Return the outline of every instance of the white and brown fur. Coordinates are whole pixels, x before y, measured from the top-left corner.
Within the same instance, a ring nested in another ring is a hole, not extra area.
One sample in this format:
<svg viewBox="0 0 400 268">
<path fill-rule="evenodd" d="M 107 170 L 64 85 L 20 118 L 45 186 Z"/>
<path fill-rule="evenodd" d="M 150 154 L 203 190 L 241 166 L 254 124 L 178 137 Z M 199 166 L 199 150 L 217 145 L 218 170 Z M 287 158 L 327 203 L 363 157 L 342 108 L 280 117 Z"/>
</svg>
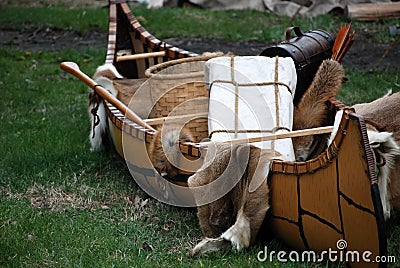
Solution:
<svg viewBox="0 0 400 268">
<path fill-rule="evenodd" d="M 378 182 L 385 218 L 389 219 L 392 210 L 400 211 L 400 149 L 399 145 L 400 139 L 400 93 L 389 93 L 382 97 L 369 103 L 357 104 L 353 106 L 357 114 L 364 116 L 367 126 L 367 132 L 372 151 L 373 151 L 378 170 Z"/>
<path fill-rule="evenodd" d="M 190 142 L 194 142 L 194 138 L 189 128 L 185 127 L 180 127 L 174 124 L 166 124 L 161 128 L 154 134 L 153 138 L 150 143 L 148 149 L 148 153 L 153 166 L 162 176 L 167 175 L 172 178 L 178 174 L 179 167 L 175 165 L 179 165 L 178 160 L 181 153 L 179 147 L 179 141 Z"/>
<path fill-rule="evenodd" d="M 91 146 L 91 151 L 100 151 L 104 149 L 107 145 L 108 140 L 107 137 L 107 116 L 103 100 L 95 93 L 93 89 L 90 89 L 89 98 L 89 103 L 88 112 L 90 120 L 91 126 L 89 138 Z M 98 67 L 94 75 L 93 74 L 93 79 L 96 83 L 100 85 L 110 92 L 112 95 L 117 96 L 118 93 L 113 84 L 113 80 L 122 77 L 118 72 L 115 67 L 111 64 L 105 64 Z M 98 123 L 95 127 L 95 117 L 93 113 L 97 114 Z"/>
<path fill-rule="evenodd" d="M 212 154 L 207 153 L 204 163 L 205 167 L 200 168 L 195 174 L 189 177 L 188 184 L 194 195 L 197 203 L 206 203 L 197 207 L 197 214 L 202 232 L 205 238 L 193 248 L 192 255 L 198 255 L 227 248 L 232 247 L 238 251 L 247 248 L 255 242 L 260 229 L 264 221 L 265 215 L 269 208 L 269 191 L 267 183 L 267 173 L 263 169 L 269 169 L 269 164 L 272 159 L 279 158 L 279 154 L 271 150 L 262 149 L 249 145 L 234 145 L 223 143 L 216 143 L 216 150 L 215 159 L 208 159 Z M 210 203 L 204 202 L 205 196 L 216 189 L 210 186 L 206 193 L 198 192 L 197 187 L 208 185 L 212 184 L 215 180 L 220 179 L 224 172 L 224 183 L 237 182 L 232 189 L 220 198 Z"/>
<path fill-rule="evenodd" d="M 247 145 L 234 145 L 223 143 L 216 143 L 216 157 L 212 159 L 213 154 L 207 153 L 202 167 L 188 179 L 188 187 L 196 193 L 196 187 L 207 185 L 218 179 L 224 172 L 228 172 L 226 183 L 233 181 L 239 174 L 243 174 L 240 178 L 236 178 L 238 182 L 234 187 L 220 198 L 208 204 L 198 206 L 198 217 L 201 229 L 205 237 L 193 250 L 191 254 L 196 255 L 226 248 L 231 245 L 237 250 L 241 250 L 253 244 L 269 207 L 268 196 L 268 187 L 266 181 L 265 173 L 258 163 L 263 163 L 264 167 L 269 170 L 269 162 L 273 159 L 279 158 L 279 154 L 271 150 L 262 150 L 256 147 Z M 180 153 L 179 148 L 179 141 L 193 141 L 192 133 L 187 128 L 172 125 L 164 127 L 156 132 L 148 148 L 149 157 L 154 167 L 160 174 L 175 177 L 179 168 L 172 164 Z M 194 194 L 197 205 L 200 199 L 204 198 L 204 194 L 198 195 Z M 227 165 L 232 157 L 231 165 Z M 245 168 L 241 173 L 240 168 Z M 210 189 L 207 194 L 214 190 Z"/>
</svg>

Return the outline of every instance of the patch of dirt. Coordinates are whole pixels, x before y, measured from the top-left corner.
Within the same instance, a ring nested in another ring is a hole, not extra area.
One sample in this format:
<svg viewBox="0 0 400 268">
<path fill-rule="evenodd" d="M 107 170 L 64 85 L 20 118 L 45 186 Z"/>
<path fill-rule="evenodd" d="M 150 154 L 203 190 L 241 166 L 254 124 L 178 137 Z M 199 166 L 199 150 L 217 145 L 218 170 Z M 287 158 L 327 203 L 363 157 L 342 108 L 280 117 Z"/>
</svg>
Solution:
<svg viewBox="0 0 400 268">
<path fill-rule="evenodd" d="M 107 33 L 100 31 L 87 31 L 83 33 L 79 33 L 68 29 L 61 29 L 48 26 L 44 26 L 36 28 L 28 25 L 23 26 L 20 30 L 12 30 L 3 25 L 0 28 L 0 47 L 13 47 L 28 51 L 58 51 L 68 48 L 82 50 L 87 48 L 106 49 L 107 45 Z M 237 55 L 257 55 L 266 48 L 276 44 L 256 41 L 231 42 L 213 39 L 203 39 L 199 38 L 187 39 L 170 38 L 163 40 L 180 48 L 199 53 L 210 51 L 215 51 L 232 52 Z M 378 43 L 372 39 L 373 33 L 366 29 L 356 32 L 356 38 L 355 42 L 343 60 L 343 64 L 345 68 L 367 70 L 371 69 L 391 44 Z M 379 69 L 390 68 L 400 69 L 400 44 L 397 44 L 383 60 L 379 65 Z"/>
<path fill-rule="evenodd" d="M 0 4 L 0 6 L 8 6 L 35 7 L 46 7 L 59 6 L 63 6 L 71 8 L 77 8 L 88 7 L 92 8 L 103 7 L 108 5 L 108 1 L 106 0 L 93 0 L 89 1 L 75 0 L 2 0 Z"/>
<path fill-rule="evenodd" d="M 17 48 L 22 50 L 31 51 L 36 51 L 40 50 L 47 51 L 59 51 L 68 48 L 82 50 L 89 47 L 94 48 L 106 48 L 107 42 L 107 35 L 105 32 L 95 31 L 87 31 L 83 33 L 79 33 L 69 29 L 63 29 L 47 26 L 43 26 L 35 28 L 29 25 L 21 26 L 21 30 L 15 30 L 0 26 L 0 46 Z"/>
<path fill-rule="evenodd" d="M 78 33 L 71 30 L 59 29 L 51 27 L 46 27 L 34 28 L 27 26 L 18 31 L 7 29 L 6 25 L 0 25 L 0 47 L 4 46 L 17 47 L 23 50 L 33 51 L 37 50 L 50 51 L 56 51 L 68 48 L 72 48 L 80 50 L 90 47 L 93 48 L 106 49 L 107 45 L 107 33 L 96 31 L 90 31 L 83 33 Z M 356 40 L 343 60 L 343 64 L 345 68 L 367 70 L 371 69 L 384 53 L 386 49 L 390 47 L 391 43 L 381 44 L 373 40 L 374 32 L 368 29 L 364 29 L 356 32 Z M 257 55 L 264 49 L 275 44 L 271 43 L 253 41 L 239 42 L 227 42 L 222 40 L 208 39 L 183 39 L 171 38 L 164 41 L 190 51 L 201 53 L 207 51 L 221 51 L 226 52 L 230 51 L 238 55 Z M 7 6 L 11 5 L 15 6 L 34 7 L 64 6 L 72 8 L 81 7 L 90 7 L 92 8 L 105 7 L 109 4 L 107 0 L 95 0 L 91 1 L 73 0 L 2 0 L 0 6 Z M 400 42 L 390 52 L 379 65 L 379 69 L 390 68 L 395 68 L 400 69 Z M 126 2 L 136 3 L 139 1 L 131 0 Z"/>
<path fill-rule="evenodd" d="M 364 70 L 370 70 L 381 57 L 385 51 L 389 48 L 391 44 L 376 43 L 373 39 L 372 34 L 366 29 L 361 32 L 356 32 L 355 42 L 343 59 L 342 63 L 345 68 Z M 270 46 L 276 45 L 276 43 L 271 43 L 254 41 L 238 42 L 228 42 L 220 40 L 188 39 L 178 39 L 175 38 L 166 40 L 169 43 L 181 48 L 198 53 L 201 53 L 205 51 L 214 51 L 219 50 L 225 52 L 230 51 L 237 55 L 257 55 Z M 398 43 L 382 61 L 379 65 L 379 69 L 392 68 L 400 69 L 400 43 Z"/>
</svg>

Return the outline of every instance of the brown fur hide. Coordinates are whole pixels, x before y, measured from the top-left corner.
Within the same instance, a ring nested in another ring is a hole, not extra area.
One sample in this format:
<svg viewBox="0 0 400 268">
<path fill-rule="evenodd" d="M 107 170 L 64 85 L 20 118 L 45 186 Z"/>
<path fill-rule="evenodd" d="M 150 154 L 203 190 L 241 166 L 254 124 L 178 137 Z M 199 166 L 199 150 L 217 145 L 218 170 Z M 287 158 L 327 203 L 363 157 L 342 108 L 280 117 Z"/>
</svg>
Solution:
<svg viewBox="0 0 400 268">
<path fill-rule="evenodd" d="M 206 238 L 193 249 L 193 254 L 195 255 L 207 252 L 216 249 L 206 243 L 209 241 L 216 241 L 221 249 L 222 240 L 211 240 L 207 239 L 220 237 L 229 243 L 229 242 L 238 250 L 246 248 L 255 242 L 257 235 L 265 217 L 266 212 L 269 208 L 268 193 L 269 192 L 264 168 L 269 169 L 269 162 L 278 155 L 272 150 L 265 150 L 249 145 L 234 145 L 222 143 L 216 143 L 216 151 L 215 155 L 208 152 L 202 168 L 189 178 L 188 184 L 194 194 L 197 204 L 203 204 L 198 207 L 198 218 L 203 234 Z M 221 188 L 225 190 L 230 189 L 226 194 L 211 203 L 207 203 L 207 200 L 213 200 L 216 196 L 224 194 L 219 192 Z M 216 187 L 212 184 L 217 180 L 222 180 L 223 187 Z M 200 192 L 196 187 L 206 186 L 210 186 Z"/>
<path fill-rule="evenodd" d="M 293 130 L 312 128 L 329 125 L 328 116 L 328 111 L 326 103 L 331 97 L 336 97 L 341 87 L 344 76 L 344 70 L 340 63 L 332 60 L 324 60 L 320 66 L 310 86 L 304 94 L 295 108 L 293 122 Z M 315 156 L 321 152 L 327 139 L 318 139 L 314 136 L 302 136 L 304 137 L 293 138 L 293 144 L 297 161 L 304 161 Z"/>
<path fill-rule="evenodd" d="M 368 103 L 357 104 L 353 106 L 357 114 L 362 115 L 366 121 L 375 127 L 379 131 L 384 131 L 393 133 L 393 137 L 398 144 L 400 141 L 400 92 L 392 94 L 388 94 L 383 97 Z"/>
<path fill-rule="evenodd" d="M 129 106 L 129 104 L 133 96 L 140 87 L 146 80 L 147 82 L 147 78 L 142 78 L 140 79 L 115 79 L 113 80 L 113 84 L 118 93 L 117 94 L 117 98 L 127 106 Z"/>
<path fill-rule="evenodd" d="M 179 166 L 179 157 L 181 154 L 179 147 L 179 141 L 193 142 L 194 140 L 193 136 L 189 129 L 184 127 L 181 129 L 178 125 L 165 124 L 162 128 L 156 132 L 148 148 L 148 154 L 152 163 L 154 168 L 162 175 L 167 175 L 172 178 L 178 174 Z"/>
</svg>

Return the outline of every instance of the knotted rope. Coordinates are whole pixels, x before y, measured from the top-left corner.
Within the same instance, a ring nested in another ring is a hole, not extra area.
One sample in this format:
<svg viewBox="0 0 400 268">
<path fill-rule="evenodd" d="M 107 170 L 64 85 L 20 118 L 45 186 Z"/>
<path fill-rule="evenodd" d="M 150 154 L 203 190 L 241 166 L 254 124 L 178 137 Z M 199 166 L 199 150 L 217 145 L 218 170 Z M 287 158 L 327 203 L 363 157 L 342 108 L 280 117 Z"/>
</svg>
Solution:
<svg viewBox="0 0 400 268">
<path fill-rule="evenodd" d="M 272 82 L 241 83 L 238 83 L 235 79 L 234 70 L 234 56 L 231 56 L 230 62 L 231 74 L 231 80 L 214 80 L 210 85 L 210 90 L 215 83 L 225 83 L 232 84 L 235 88 L 235 111 L 234 126 L 234 130 L 214 130 L 208 135 L 211 140 L 212 135 L 216 133 L 233 133 L 236 135 L 233 137 L 237 138 L 238 133 L 259 133 L 266 132 L 274 134 L 277 131 L 283 129 L 290 131 L 290 129 L 284 126 L 279 125 L 280 118 L 279 111 L 279 86 L 283 86 L 292 94 L 290 87 L 286 84 L 278 81 L 279 77 L 278 71 L 279 63 L 279 58 L 280 57 L 276 56 L 275 65 L 274 81 Z M 270 85 L 274 85 L 275 101 L 275 109 L 276 125 L 273 129 L 269 130 L 238 130 L 239 118 L 238 119 L 239 107 L 239 87 L 260 86 L 268 86 Z M 275 150 L 275 143 L 276 142 L 272 141 L 272 149 Z"/>
<path fill-rule="evenodd" d="M 91 115 L 93 116 L 92 135 L 92 139 L 96 138 L 95 137 L 95 129 L 100 123 L 100 118 L 98 114 L 98 110 L 100 103 L 102 100 L 100 96 L 96 91 L 95 88 L 101 85 L 95 85 L 94 88 L 93 94 L 90 98 L 90 102 L 94 103 L 95 104 L 91 110 L 90 111 Z"/>
</svg>

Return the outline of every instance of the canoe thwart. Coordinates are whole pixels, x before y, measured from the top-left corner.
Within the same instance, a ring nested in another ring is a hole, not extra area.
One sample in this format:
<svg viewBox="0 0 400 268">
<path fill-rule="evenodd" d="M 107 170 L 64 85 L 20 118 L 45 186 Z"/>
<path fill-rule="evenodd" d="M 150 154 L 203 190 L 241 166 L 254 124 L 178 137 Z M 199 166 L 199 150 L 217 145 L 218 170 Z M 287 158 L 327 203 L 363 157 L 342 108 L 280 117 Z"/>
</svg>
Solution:
<svg viewBox="0 0 400 268">
<path fill-rule="evenodd" d="M 116 60 L 117 62 L 134 60 L 150 58 L 157 57 L 163 57 L 166 55 L 166 51 L 158 51 L 158 52 L 140 53 L 129 55 L 127 55 L 117 56 Z"/>
<path fill-rule="evenodd" d="M 234 144 L 253 143 L 263 141 L 267 141 L 281 139 L 292 138 L 296 137 L 323 134 L 331 133 L 333 129 L 333 126 L 326 126 L 324 127 L 320 127 L 308 129 L 296 130 L 284 133 L 271 134 L 263 136 L 250 138 L 238 139 L 234 139 L 227 141 L 226 142 Z M 214 142 L 204 142 L 199 144 L 202 146 L 207 146 Z"/>
</svg>

